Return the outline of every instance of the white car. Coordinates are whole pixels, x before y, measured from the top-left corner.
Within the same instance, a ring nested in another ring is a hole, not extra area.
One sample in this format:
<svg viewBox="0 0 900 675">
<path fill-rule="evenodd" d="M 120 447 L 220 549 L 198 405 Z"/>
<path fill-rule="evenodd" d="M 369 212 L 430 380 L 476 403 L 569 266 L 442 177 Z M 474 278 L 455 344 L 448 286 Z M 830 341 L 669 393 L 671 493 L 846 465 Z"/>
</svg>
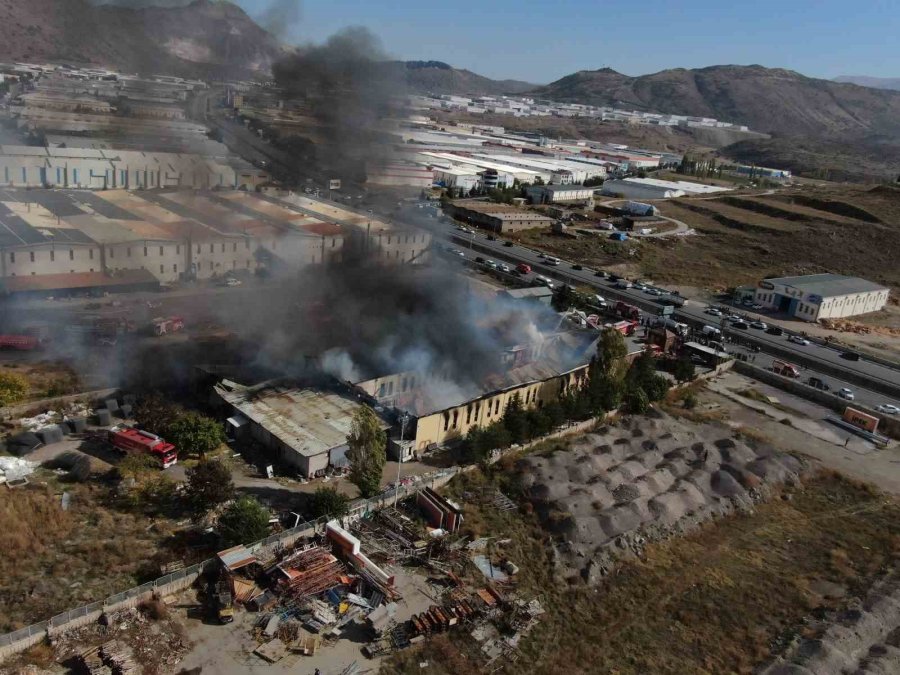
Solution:
<svg viewBox="0 0 900 675">
<path fill-rule="evenodd" d="M 662 295 L 659 290 L 658 290 L 654 288 L 644 288 L 644 292 L 649 295 L 654 296 L 660 296 Z"/>
<path fill-rule="evenodd" d="M 881 404 L 876 407 L 876 411 L 881 412 L 887 414 L 894 415 L 900 413 L 900 407 L 896 406 L 892 404 Z"/>
<path fill-rule="evenodd" d="M 620 280 L 615 283 L 616 288 L 623 289 L 628 289 L 632 288 L 632 283 L 625 280 Z"/>
<path fill-rule="evenodd" d="M 499 264 L 498 268 L 500 272 L 507 273 L 511 273 L 511 267 L 505 264 Z"/>
<path fill-rule="evenodd" d="M 705 310 L 706 314 L 718 317 L 722 317 L 722 313 L 719 309 L 710 307 Z"/>
<path fill-rule="evenodd" d="M 810 341 L 800 336 L 796 335 L 792 335 L 788 337 L 788 341 L 802 346 L 808 346 L 810 343 Z"/>
<path fill-rule="evenodd" d="M 853 391 L 848 388 L 844 387 L 837 391 L 837 396 L 844 399 L 852 402 L 855 398 Z"/>
<path fill-rule="evenodd" d="M 497 269 L 497 263 L 494 261 L 489 259 L 485 262 L 485 266 L 486 266 L 492 269 Z"/>
<path fill-rule="evenodd" d="M 233 277 L 229 277 L 224 280 L 224 285 L 230 287 L 239 286 L 242 282 L 238 279 Z"/>
<path fill-rule="evenodd" d="M 598 294 L 597 294 L 595 295 L 594 296 L 594 301 L 600 306 L 605 306 L 607 303 L 606 299 L 602 296 Z"/>
<path fill-rule="evenodd" d="M 766 330 L 768 327 L 766 323 L 762 321 L 758 320 L 754 321 L 750 324 L 752 328 L 760 330 Z"/>
<path fill-rule="evenodd" d="M 559 259 L 555 257 L 547 257 L 545 261 L 548 265 L 554 266 L 558 266 L 560 263 L 560 259 Z"/>
</svg>

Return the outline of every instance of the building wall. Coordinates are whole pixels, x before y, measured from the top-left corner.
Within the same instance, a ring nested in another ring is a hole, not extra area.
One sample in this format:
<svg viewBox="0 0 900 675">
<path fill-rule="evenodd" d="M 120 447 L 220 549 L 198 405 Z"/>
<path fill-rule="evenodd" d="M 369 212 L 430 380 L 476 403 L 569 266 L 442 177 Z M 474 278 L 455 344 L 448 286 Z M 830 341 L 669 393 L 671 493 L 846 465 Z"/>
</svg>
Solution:
<svg viewBox="0 0 900 675">
<path fill-rule="evenodd" d="M 799 319 L 812 322 L 822 319 L 833 318 L 843 318 L 881 310 L 887 302 L 889 294 L 888 288 L 873 291 L 822 298 L 818 295 L 806 293 L 797 288 L 769 282 L 762 282 L 755 292 L 756 302 L 769 309 L 780 311 L 787 302 L 787 313 Z"/>
<path fill-rule="evenodd" d="M 42 243 L 28 246 L 21 246 L 2 250 L 3 264 L 1 269 L 3 277 L 68 273 L 72 272 L 76 273 L 102 271 L 101 247 L 96 244 L 68 244 Z"/>
<path fill-rule="evenodd" d="M 417 450 L 422 451 L 432 445 L 438 445 L 464 437 L 470 429 L 489 425 L 501 419 L 510 400 L 518 394 L 525 409 L 542 406 L 553 401 L 558 401 L 560 396 L 571 388 L 583 386 L 587 378 L 588 366 L 586 365 L 567 373 L 541 382 L 529 383 L 500 392 L 494 393 L 468 403 L 431 414 L 418 419 L 416 427 L 415 446 Z"/>
<path fill-rule="evenodd" d="M 186 243 L 181 243 L 169 241 L 136 241 L 132 242 L 104 245 L 103 249 L 105 266 L 106 271 L 111 272 L 135 269 L 146 269 L 163 283 L 170 283 L 178 280 L 187 270 L 187 262 Z"/>
</svg>

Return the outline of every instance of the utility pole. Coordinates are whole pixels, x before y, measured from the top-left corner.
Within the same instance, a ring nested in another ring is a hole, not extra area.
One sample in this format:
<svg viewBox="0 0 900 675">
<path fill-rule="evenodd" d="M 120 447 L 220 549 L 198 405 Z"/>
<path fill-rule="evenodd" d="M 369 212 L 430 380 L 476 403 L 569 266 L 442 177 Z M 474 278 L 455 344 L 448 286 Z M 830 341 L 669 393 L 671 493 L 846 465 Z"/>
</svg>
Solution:
<svg viewBox="0 0 900 675">
<path fill-rule="evenodd" d="M 406 425 L 408 422 L 409 416 L 407 412 L 404 412 L 400 417 L 401 428 L 400 441 L 398 447 L 398 466 L 397 481 L 395 487 L 394 507 L 396 508 L 398 501 L 400 485 L 402 463 L 403 461 L 404 447 L 403 445 Z"/>
</svg>

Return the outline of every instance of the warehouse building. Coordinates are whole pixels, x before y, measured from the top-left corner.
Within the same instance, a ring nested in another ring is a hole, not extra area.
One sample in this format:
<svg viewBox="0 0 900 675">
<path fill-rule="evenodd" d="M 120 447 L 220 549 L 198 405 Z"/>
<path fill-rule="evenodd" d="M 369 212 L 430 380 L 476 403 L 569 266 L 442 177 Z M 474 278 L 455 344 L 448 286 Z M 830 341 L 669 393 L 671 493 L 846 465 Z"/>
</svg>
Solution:
<svg viewBox="0 0 900 675">
<path fill-rule="evenodd" d="M 625 179 L 609 180 L 602 185 L 602 194 L 609 196 L 631 199 L 662 199 L 675 198 L 690 195 L 703 195 L 730 191 L 730 188 L 708 185 L 686 181 L 671 181 L 648 178 L 623 178 Z"/>
<path fill-rule="evenodd" d="M 227 407 L 229 417 L 227 423 L 231 435 L 239 441 L 252 439 L 270 450 L 280 462 L 295 469 L 304 477 L 311 478 L 324 475 L 329 469 L 347 467 L 347 439 L 354 415 L 364 404 L 342 392 L 300 387 L 297 383 L 283 380 L 268 381 L 249 387 L 224 379 L 214 387 L 214 396 Z M 391 426 L 382 419 L 382 428 L 386 430 Z"/>
<path fill-rule="evenodd" d="M 760 281 L 755 293 L 756 302 L 769 309 L 784 313 L 799 319 L 812 322 L 822 319 L 843 318 L 877 311 L 883 308 L 888 301 L 889 289 L 864 279 L 826 273 L 793 277 L 771 278 Z"/>
<path fill-rule="evenodd" d="M 526 194 L 533 204 L 573 204 L 591 205 L 593 201 L 594 189 L 583 185 L 541 185 L 526 187 Z"/>
<path fill-rule="evenodd" d="M 514 232 L 532 228 L 549 227 L 554 223 L 553 219 L 536 212 L 502 204 L 473 200 L 462 200 L 447 205 L 444 211 L 455 218 L 484 229 L 499 233 Z"/>
</svg>

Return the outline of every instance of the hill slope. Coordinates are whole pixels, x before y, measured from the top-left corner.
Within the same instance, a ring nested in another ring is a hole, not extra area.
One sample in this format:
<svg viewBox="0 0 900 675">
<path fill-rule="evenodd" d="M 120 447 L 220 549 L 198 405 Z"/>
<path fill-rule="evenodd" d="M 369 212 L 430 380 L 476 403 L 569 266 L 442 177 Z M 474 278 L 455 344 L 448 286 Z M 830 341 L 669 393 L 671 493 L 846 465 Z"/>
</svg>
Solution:
<svg viewBox="0 0 900 675">
<path fill-rule="evenodd" d="M 399 71 L 409 91 L 416 93 L 427 93 L 469 95 L 492 95 L 521 93 L 533 89 L 536 85 L 516 80 L 494 80 L 463 69 L 456 69 L 445 63 L 437 61 L 409 61 L 405 62 L 391 62 L 391 66 Z"/>
<path fill-rule="evenodd" d="M 895 133 L 900 130 L 900 93 L 805 77 L 793 71 L 752 66 L 732 66 L 728 65 L 691 70 L 675 69 L 638 77 L 630 77 L 608 69 L 578 72 L 533 91 L 534 95 L 554 100 L 602 105 L 606 104 L 666 113 L 714 117 L 718 119 L 746 124 L 753 130 L 790 135 L 817 135 L 840 136 L 876 133 Z"/>
<path fill-rule="evenodd" d="M 135 8 L 103 5 L 95 6 L 87 0 L 0 0 L 0 59 L 23 61 L 59 61 L 103 65 L 131 72 L 163 72 L 187 75 L 244 74 L 267 71 L 281 49 L 274 38 L 256 24 L 237 6 L 229 2 L 209 0 L 197 0 L 183 7 L 157 7 Z"/>
<path fill-rule="evenodd" d="M 879 89 L 900 90 L 900 78 L 885 78 L 865 76 L 840 76 L 833 79 L 835 82 L 850 83 L 862 86 Z"/>
</svg>

